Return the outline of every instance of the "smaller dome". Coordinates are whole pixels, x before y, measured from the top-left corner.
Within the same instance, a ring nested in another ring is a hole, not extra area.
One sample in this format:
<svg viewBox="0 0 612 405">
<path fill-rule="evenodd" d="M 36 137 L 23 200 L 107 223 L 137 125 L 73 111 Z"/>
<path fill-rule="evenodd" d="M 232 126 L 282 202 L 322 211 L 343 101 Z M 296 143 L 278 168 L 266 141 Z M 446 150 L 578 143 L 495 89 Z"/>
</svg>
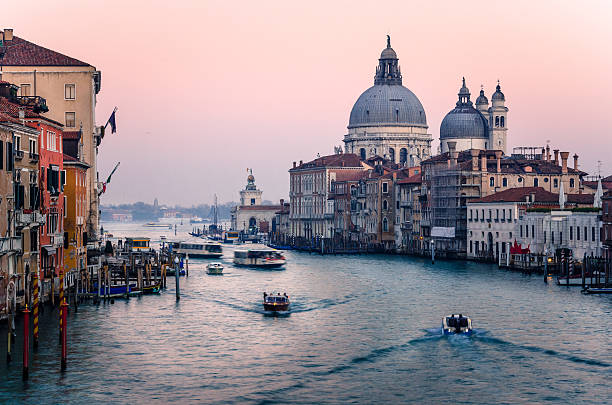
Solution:
<svg viewBox="0 0 612 405">
<path fill-rule="evenodd" d="M 384 49 L 381 54 L 380 59 L 397 59 L 397 55 L 395 51 L 390 47 L 388 47 Z"/>
<path fill-rule="evenodd" d="M 476 100 L 476 105 L 488 105 L 488 98 L 485 96 L 483 88 L 482 90 L 481 88 L 479 96 Z"/>
<path fill-rule="evenodd" d="M 494 94 L 492 96 L 492 101 L 505 101 L 505 97 L 501 90 L 499 82 L 497 86 L 496 85 L 496 90 Z"/>
<path fill-rule="evenodd" d="M 247 177 L 247 181 L 250 182 L 254 182 L 255 179 L 253 175 L 251 174 Z"/>
</svg>

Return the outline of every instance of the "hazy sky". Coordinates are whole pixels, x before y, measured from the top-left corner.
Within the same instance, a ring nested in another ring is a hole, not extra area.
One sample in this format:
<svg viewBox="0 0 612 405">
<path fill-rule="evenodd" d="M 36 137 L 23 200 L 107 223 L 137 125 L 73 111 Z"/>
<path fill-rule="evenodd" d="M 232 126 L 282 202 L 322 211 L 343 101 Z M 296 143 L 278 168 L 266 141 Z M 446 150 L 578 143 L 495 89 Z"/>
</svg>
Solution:
<svg viewBox="0 0 612 405">
<path fill-rule="evenodd" d="M 103 125 L 114 105 L 118 105 L 118 134 L 105 136 L 99 152 L 99 176 L 104 179 L 117 161 L 122 163 L 103 198 L 103 204 L 139 201 L 190 204 L 209 203 L 217 192 L 221 201 L 235 200 L 246 181 L 246 167 L 251 167 L 265 199 L 274 200 L 288 196 L 288 172 L 292 162 L 333 153 L 333 146 L 341 144 L 353 103 L 373 82 L 374 71 L 388 33 L 400 60 L 404 85 L 412 90 L 423 104 L 437 151 L 440 121 L 455 105 L 461 77 L 465 76 L 474 101 L 482 83 L 489 99 L 499 78 L 508 103 L 508 147 L 523 145 L 542 146 L 550 139 L 552 147 L 580 154 L 581 169 L 595 174 L 598 160 L 603 160 L 603 172 L 612 174 L 612 51 L 612 1 L 418 1 L 314 1 L 302 2 L 280 1 L 82 1 L 4 2 L 0 19 L 1 28 L 14 28 L 15 35 L 90 63 L 102 71 L 102 90 L 98 97 L 97 122 Z"/>
</svg>

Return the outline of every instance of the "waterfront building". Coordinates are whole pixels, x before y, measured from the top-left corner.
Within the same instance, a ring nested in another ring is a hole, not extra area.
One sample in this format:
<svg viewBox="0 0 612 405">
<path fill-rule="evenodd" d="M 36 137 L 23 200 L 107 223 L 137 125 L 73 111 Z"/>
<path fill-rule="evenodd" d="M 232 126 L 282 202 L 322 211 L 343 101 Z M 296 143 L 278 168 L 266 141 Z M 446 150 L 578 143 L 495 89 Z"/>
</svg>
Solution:
<svg viewBox="0 0 612 405">
<path fill-rule="evenodd" d="M 293 162 L 293 167 L 289 170 L 290 178 L 290 236 L 297 239 L 298 243 L 309 243 L 315 238 L 332 238 L 334 226 L 334 203 L 330 193 L 332 182 L 352 178 L 355 172 L 363 172 L 374 167 L 361 160 L 359 156 L 352 153 L 341 153 L 321 157 L 309 162 L 304 163 L 300 160 L 299 165 Z"/>
<path fill-rule="evenodd" d="M 414 253 L 419 254 L 424 253 L 426 247 L 424 243 L 420 225 L 421 221 L 421 205 L 420 201 L 421 189 L 421 176 L 420 167 L 410 177 L 397 180 L 395 188 L 395 207 L 396 211 L 395 232 L 395 243 L 397 252 L 402 253 Z"/>
<path fill-rule="evenodd" d="M 86 226 L 87 204 L 87 173 L 89 166 L 83 161 L 81 136 L 80 132 L 66 132 L 63 140 L 64 148 L 63 165 L 65 173 L 65 182 L 64 191 L 65 199 L 64 216 L 63 220 L 64 226 L 64 268 L 68 277 L 67 284 L 71 286 L 77 276 L 87 270 L 87 230 Z"/>
<path fill-rule="evenodd" d="M 501 150 L 481 150 L 457 151 L 455 141 L 447 141 L 449 152 L 431 158 L 421 163 L 423 178 L 422 199 L 423 203 L 421 224 L 423 235 L 429 242 L 434 241 L 436 250 L 441 254 L 453 257 L 465 257 L 467 250 L 467 202 L 510 188 L 541 187 L 552 193 L 559 193 L 562 183 L 565 193 L 578 194 L 581 190 L 581 180 L 585 173 L 577 169 L 577 158 L 573 169 L 567 166 L 568 152 L 561 152 L 561 165 L 558 164 L 559 151 L 555 149 L 555 159 L 551 160 L 550 154 L 543 148 L 515 148 L 516 152 L 509 156 L 504 156 Z M 541 153 L 524 153 L 526 149 L 531 150 L 535 149 Z"/>
<path fill-rule="evenodd" d="M 68 131 L 81 129 L 83 134 L 83 161 L 89 165 L 87 196 L 87 226 L 90 239 L 94 239 L 98 229 L 99 211 L 97 179 L 97 148 L 103 136 L 103 128 L 95 126 L 95 115 L 96 97 L 101 87 L 101 73 L 94 66 L 15 36 L 12 29 L 4 29 L 0 34 L 3 38 L 3 47 L 2 72 L 4 79 L 19 86 L 19 95 L 23 97 L 44 97 L 49 105 L 53 106 L 47 117 L 58 123 L 62 123 Z"/>
<path fill-rule="evenodd" d="M 447 114 L 441 122 L 440 131 L 440 145 L 442 154 L 449 151 L 448 142 L 454 142 L 457 151 L 461 151 L 473 149 L 498 150 L 505 154 L 507 142 L 507 119 L 508 109 L 505 105 L 505 96 L 502 92 L 499 82 L 492 96 L 492 103 L 489 108 L 489 102 L 482 88 L 474 106 L 470 99 L 470 92 L 466 85 L 465 78 L 463 78 L 462 86 L 459 91 L 456 107 Z"/>
<path fill-rule="evenodd" d="M 602 256 L 602 249 L 601 230 L 602 226 L 601 217 L 601 210 L 594 208 L 593 209 L 553 210 L 528 210 L 518 219 L 518 234 L 517 241 L 525 246 L 529 246 L 531 253 L 552 256 L 559 249 L 563 248 L 571 250 L 574 258 L 580 261 L 585 255 Z"/>
<path fill-rule="evenodd" d="M 351 110 L 348 128 L 348 133 L 344 136 L 345 152 L 359 155 L 361 159 L 365 160 L 373 156 L 380 156 L 402 165 L 415 166 L 431 156 L 432 135 L 427 133 L 428 129 L 425 111 L 421 103 L 414 93 L 402 85 L 403 80 L 396 52 L 391 47 L 389 36 L 386 48 L 382 51 L 375 74 L 374 85 L 361 94 Z"/>
<path fill-rule="evenodd" d="M 356 212 L 357 208 L 356 200 L 358 197 L 358 193 L 360 181 L 365 175 L 364 171 L 354 171 L 356 172 L 346 173 L 342 176 L 342 180 L 336 180 L 331 183 L 329 196 L 329 200 L 333 202 L 333 213 L 334 213 L 332 238 L 335 246 L 347 246 L 347 242 L 360 242 L 360 231 L 358 225 L 355 225 L 351 217 Z"/>
<path fill-rule="evenodd" d="M 539 247 L 551 235 L 546 226 L 551 224 L 549 217 L 551 211 L 559 211 L 559 194 L 551 193 L 540 187 L 525 187 L 505 190 L 467 203 L 467 226 L 468 248 L 467 257 L 473 259 L 496 261 L 501 254 L 509 253 L 512 245 L 516 241 L 526 247 L 533 246 L 532 252 L 538 254 L 544 253 Z M 584 210 L 593 210 L 593 195 L 587 194 L 570 194 L 565 196 L 566 200 L 565 207 L 569 209 Z M 574 250 L 584 247 L 573 238 L 564 242 L 558 235 L 555 247 L 564 247 Z M 576 215 L 569 222 L 573 224 L 587 217 Z M 579 250 L 581 255 L 585 251 Z"/>
<path fill-rule="evenodd" d="M 40 98 L 32 99 L 17 96 L 18 87 L 5 81 L 0 81 L 0 125 L 7 134 L 8 140 L 0 150 L 0 154 L 6 154 L 6 164 L 2 167 L 11 173 L 12 192 L 7 197 L 8 209 L 4 212 L 8 214 L 9 222 L 7 231 L 8 243 L 4 243 L 11 249 L 6 255 L 7 262 L 0 266 L 0 270 L 6 280 L 14 276 L 15 290 L 18 297 L 24 297 L 24 291 L 31 281 L 31 275 L 38 272 L 39 267 L 38 230 L 43 221 L 40 211 L 38 131 L 27 125 L 27 121 L 33 117 L 38 117 L 38 112 L 46 111 L 46 105 L 45 100 Z"/>
<path fill-rule="evenodd" d="M 276 231 L 276 212 L 284 208 L 280 205 L 266 205 L 262 204 L 262 196 L 263 192 L 256 187 L 255 182 L 255 178 L 250 170 L 247 179 L 247 183 L 244 189 L 240 191 L 240 205 L 231 209 L 231 229 L 249 235 L 254 235 L 260 232 L 265 233 Z"/>
</svg>

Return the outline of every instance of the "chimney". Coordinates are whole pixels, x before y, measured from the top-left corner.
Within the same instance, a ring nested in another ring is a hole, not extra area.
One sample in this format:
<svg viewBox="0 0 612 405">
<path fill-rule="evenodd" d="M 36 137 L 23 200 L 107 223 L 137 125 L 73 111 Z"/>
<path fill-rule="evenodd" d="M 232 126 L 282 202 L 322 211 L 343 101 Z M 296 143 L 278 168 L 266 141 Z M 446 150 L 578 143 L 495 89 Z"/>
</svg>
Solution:
<svg viewBox="0 0 612 405">
<path fill-rule="evenodd" d="M 284 199 L 280 199 L 280 204 L 281 208 L 284 207 Z"/>
<path fill-rule="evenodd" d="M 301 159 L 299 162 L 300 167 L 302 165 L 303 163 L 303 162 Z"/>
<path fill-rule="evenodd" d="M 558 158 L 559 150 L 557 149 L 555 149 L 553 150 L 554 154 L 554 159 L 553 163 L 556 165 L 558 165 L 559 161 L 558 163 Z"/>
<path fill-rule="evenodd" d="M 481 171 L 485 172 L 488 170 L 487 165 L 487 158 L 486 151 L 483 151 L 482 155 L 481 156 Z"/>
<path fill-rule="evenodd" d="M 452 141 L 448 141 L 447 144 L 449 152 L 449 167 L 453 167 L 457 165 L 457 163 L 456 142 Z"/>
<path fill-rule="evenodd" d="M 478 158 L 479 150 L 475 149 L 470 149 L 470 153 L 472 161 L 472 171 L 477 171 L 478 169 Z"/>
<path fill-rule="evenodd" d="M 501 161 L 502 151 L 497 150 L 493 153 L 495 153 L 496 161 L 496 169 L 497 173 L 501 173 Z"/>
<path fill-rule="evenodd" d="M 293 168 L 296 168 L 296 163 L 297 162 L 293 161 Z"/>
<path fill-rule="evenodd" d="M 569 152 L 560 152 L 562 164 L 562 173 L 567 173 L 567 161 L 569 156 Z"/>
<path fill-rule="evenodd" d="M 550 152 L 550 147 L 548 144 L 546 147 L 546 161 L 550 161 L 551 157 Z"/>
<path fill-rule="evenodd" d="M 4 40 L 7 41 L 12 41 L 13 39 L 13 29 L 7 28 L 5 29 L 4 30 Z"/>
<path fill-rule="evenodd" d="M 574 160 L 574 164 L 573 166 L 574 170 L 578 170 L 578 160 L 579 156 L 576 154 L 573 156 Z"/>
<path fill-rule="evenodd" d="M 541 160 L 545 160 L 546 158 L 546 152 L 544 146 L 541 151 L 540 161 Z"/>
</svg>

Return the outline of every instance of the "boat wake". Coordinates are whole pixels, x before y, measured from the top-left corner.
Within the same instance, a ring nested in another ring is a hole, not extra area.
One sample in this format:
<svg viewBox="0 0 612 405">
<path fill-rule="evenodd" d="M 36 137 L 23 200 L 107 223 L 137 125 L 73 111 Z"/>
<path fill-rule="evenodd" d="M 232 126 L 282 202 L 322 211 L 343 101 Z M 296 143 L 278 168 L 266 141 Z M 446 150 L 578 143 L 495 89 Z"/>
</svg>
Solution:
<svg viewBox="0 0 612 405">
<path fill-rule="evenodd" d="M 612 366 L 611 364 L 595 359 L 585 358 L 568 353 L 565 353 L 550 349 L 546 349 L 535 346 L 523 345 L 510 342 L 484 334 L 480 336 L 477 336 L 478 340 L 487 344 L 504 346 L 506 348 L 510 348 L 528 351 L 534 353 L 538 353 L 576 363 L 585 364 L 594 366 L 607 368 Z"/>
<path fill-rule="evenodd" d="M 297 302 L 292 304 L 291 312 L 293 313 L 310 312 L 308 311 L 320 310 L 332 307 L 337 305 L 341 305 L 349 303 L 353 301 L 357 297 L 354 295 L 349 295 L 344 297 L 340 297 L 336 299 L 323 299 L 309 303 Z"/>
</svg>

